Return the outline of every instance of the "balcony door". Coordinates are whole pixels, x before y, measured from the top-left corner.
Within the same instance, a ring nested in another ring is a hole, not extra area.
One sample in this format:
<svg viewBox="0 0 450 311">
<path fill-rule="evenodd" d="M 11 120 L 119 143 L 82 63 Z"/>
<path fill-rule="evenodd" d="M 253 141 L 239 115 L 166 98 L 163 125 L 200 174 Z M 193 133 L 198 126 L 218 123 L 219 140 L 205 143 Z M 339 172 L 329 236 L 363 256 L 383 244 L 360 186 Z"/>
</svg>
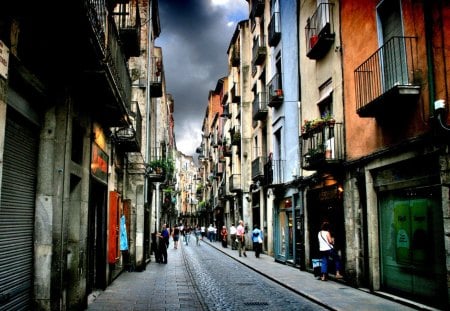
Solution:
<svg viewBox="0 0 450 311">
<path fill-rule="evenodd" d="M 379 44 L 382 49 L 380 56 L 381 76 L 383 83 L 383 92 L 385 92 L 397 85 L 406 85 L 408 80 L 408 76 L 406 60 L 406 54 L 403 37 L 403 27 L 401 9 L 399 0 L 384 0 L 379 4 L 377 8 L 378 28 Z"/>
</svg>

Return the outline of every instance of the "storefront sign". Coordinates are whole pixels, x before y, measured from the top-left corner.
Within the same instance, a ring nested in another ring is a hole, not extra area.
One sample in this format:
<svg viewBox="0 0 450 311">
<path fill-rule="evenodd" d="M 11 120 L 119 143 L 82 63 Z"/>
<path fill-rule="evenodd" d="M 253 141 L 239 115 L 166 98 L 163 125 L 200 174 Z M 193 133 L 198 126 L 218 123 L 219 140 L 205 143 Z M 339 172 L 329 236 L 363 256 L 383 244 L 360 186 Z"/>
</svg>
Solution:
<svg viewBox="0 0 450 311">
<path fill-rule="evenodd" d="M 9 54 L 9 50 L 7 46 L 0 40 L 0 76 L 1 76 L 6 79 L 8 78 L 8 72 Z"/>
<path fill-rule="evenodd" d="M 97 144 L 93 143 L 92 145 L 91 166 L 91 174 L 96 178 L 101 181 L 105 183 L 107 183 L 108 170 L 108 156 Z"/>
</svg>

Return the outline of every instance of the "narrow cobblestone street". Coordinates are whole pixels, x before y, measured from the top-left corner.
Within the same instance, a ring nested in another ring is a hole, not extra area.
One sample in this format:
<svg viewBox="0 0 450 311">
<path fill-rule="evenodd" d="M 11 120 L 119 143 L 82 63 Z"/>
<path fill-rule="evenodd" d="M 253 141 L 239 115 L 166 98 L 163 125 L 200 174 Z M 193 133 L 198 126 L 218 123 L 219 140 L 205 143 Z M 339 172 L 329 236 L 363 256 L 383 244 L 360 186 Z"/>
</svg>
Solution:
<svg viewBox="0 0 450 311">
<path fill-rule="evenodd" d="M 183 243 L 178 249 L 174 249 L 172 243 L 168 250 L 168 264 L 159 264 L 152 261 L 143 272 L 122 273 L 104 292 L 98 292 L 91 296 L 91 302 L 88 307 L 88 311 L 106 310 L 245 310 L 323 310 L 324 308 L 275 283 L 220 252 L 210 244 L 202 242 L 197 246 L 193 238 L 188 245 Z"/>
<path fill-rule="evenodd" d="M 433 310 L 424 306 L 410 306 L 357 289 L 335 281 L 324 282 L 316 281 L 311 273 L 300 271 L 296 268 L 274 262 L 273 258 L 265 255 L 257 259 L 252 251 L 247 251 L 247 257 L 238 257 L 237 251 L 222 247 L 218 242 L 201 241 L 197 246 L 193 236 L 187 246 L 183 243 L 175 250 L 171 241 L 168 251 L 168 264 L 149 263 L 146 270 L 142 272 L 124 272 L 104 291 L 99 291 L 91 294 L 87 311 L 108 310 L 152 310 L 237 310 L 340 310 L 344 311 L 356 308 L 360 310 Z"/>
</svg>

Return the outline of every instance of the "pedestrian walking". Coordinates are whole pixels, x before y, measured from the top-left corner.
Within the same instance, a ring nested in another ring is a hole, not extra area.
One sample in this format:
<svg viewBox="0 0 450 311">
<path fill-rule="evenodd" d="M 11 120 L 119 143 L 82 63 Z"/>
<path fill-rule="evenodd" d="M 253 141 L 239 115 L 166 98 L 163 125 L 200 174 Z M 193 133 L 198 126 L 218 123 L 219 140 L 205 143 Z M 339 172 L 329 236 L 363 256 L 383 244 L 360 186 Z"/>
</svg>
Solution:
<svg viewBox="0 0 450 311">
<path fill-rule="evenodd" d="M 158 262 L 162 263 L 167 264 L 168 260 L 167 255 L 167 249 L 169 245 L 169 232 L 165 223 L 159 236 L 159 245 L 160 261 Z"/>
<path fill-rule="evenodd" d="M 184 231 L 185 233 L 185 244 L 188 245 L 190 241 L 190 238 L 192 229 L 190 225 L 186 226 Z"/>
<path fill-rule="evenodd" d="M 232 223 L 230 227 L 229 231 L 231 242 L 232 251 L 237 249 L 236 242 L 236 231 L 237 231 L 234 223 Z"/>
<path fill-rule="evenodd" d="M 175 224 L 173 231 L 172 236 L 174 243 L 174 249 L 177 249 L 178 247 L 178 243 L 179 239 L 180 231 L 179 227 L 176 225 Z"/>
<path fill-rule="evenodd" d="M 328 222 L 322 222 L 321 229 L 318 234 L 319 245 L 319 249 L 321 254 L 321 280 L 326 281 L 328 276 L 328 272 L 329 258 L 331 257 L 335 264 L 336 270 L 336 278 L 339 279 L 344 277 L 341 274 L 341 261 L 339 256 L 337 252 L 334 247 L 334 240 L 330 233 L 330 228 Z"/>
<path fill-rule="evenodd" d="M 207 230 L 208 239 L 211 243 L 213 240 L 214 230 L 214 226 L 213 228 L 212 224 L 210 224 Z"/>
<path fill-rule="evenodd" d="M 220 233 L 221 237 L 222 247 L 227 248 L 227 242 L 228 232 L 226 226 L 223 226 Z"/>
<path fill-rule="evenodd" d="M 200 245 L 200 241 L 202 238 L 201 232 L 201 228 L 198 224 L 195 228 L 195 232 L 196 244 L 198 246 Z"/>
<path fill-rule="evenodd" d="M 240 220 L 238 225 L 236 234 L 238 242 L 238 249 L 239 257 L 243 256 L 242 255 L 242 254 L 246 257 L 247 257 L 245 249 L 245 229 L 243 220 Z"/>
<path fill-rule="evenodd" d="M 205 226 L 201 226 L 201 233 L 202 239 L 204 239 L 206 235 L 206 230 Z"/>
<path fill-rule="evenodd" d="M 255 257 L 258 258 L 262 252 L 262 248 L 263 242 L 264 239 L 262 230 L 259 229 L 258 225 L 254 225 L 254 228 L 252 232 L 252 236 L 253 248 L 255 252 Z"/>
</svg>

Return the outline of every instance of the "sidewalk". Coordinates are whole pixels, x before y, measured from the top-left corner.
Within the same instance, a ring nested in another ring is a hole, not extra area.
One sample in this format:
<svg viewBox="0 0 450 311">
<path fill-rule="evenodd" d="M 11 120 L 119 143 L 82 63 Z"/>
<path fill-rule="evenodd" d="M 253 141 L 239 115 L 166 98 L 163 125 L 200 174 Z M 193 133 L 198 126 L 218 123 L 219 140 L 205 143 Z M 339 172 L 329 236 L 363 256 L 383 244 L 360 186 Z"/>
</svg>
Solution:
<svg viewBox="0 0 450 311">
<path fill-rule="evenodd" d="M 237 250 L 232 250 L 230 246 L 223 248 L 220 242 L 210 242 L 206 238 L 202 241 L 240 262 L 248 267 L 285 287 L 324 306 L 332 310 L 346 311 L 351 310 L 378 310 L 383 311 L 396 310 L 438 310 L 433 308 L 394 296 L 383 293 L 371 293 L 367 291 L 349 286 L 342 282 L 329 280 L 325 282 L 316 279 L 312 273 L 299 270 L 298 268 L 280 263 L 275 262 L 273 257 L 262 254 L 257 259 L 253 251 L 247 251 L 247 257 L 239 257 Z"/>
</svg>

